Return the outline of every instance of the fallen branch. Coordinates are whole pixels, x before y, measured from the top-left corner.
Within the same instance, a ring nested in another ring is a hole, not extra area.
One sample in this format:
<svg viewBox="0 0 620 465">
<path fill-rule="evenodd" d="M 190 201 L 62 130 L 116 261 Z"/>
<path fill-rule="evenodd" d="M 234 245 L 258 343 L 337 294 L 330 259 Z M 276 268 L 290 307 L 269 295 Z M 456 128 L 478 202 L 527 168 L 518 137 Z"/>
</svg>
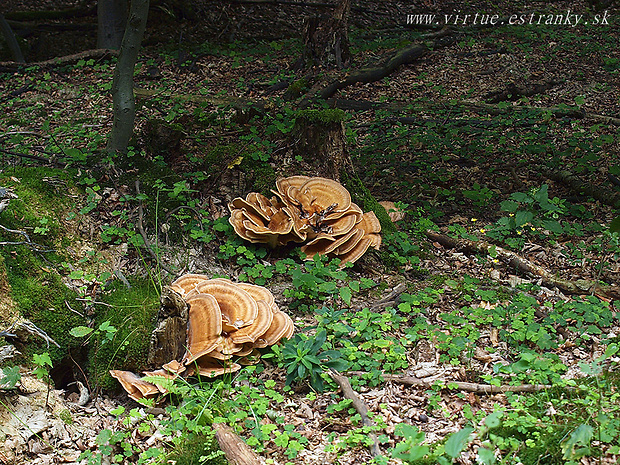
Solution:
<svg viewBox="0 0 620 465">
<path fill-rule="evenodd" d="M 504 101 L 514 101 L 518 100 L 522 97 L 531 97 L 531 96 L 543 93 L 562 83 L 562 81 L 551 80 L 546 82 L 538 83 L 527 83 L 523 84 L 509 83 L 504 89 L 488 93 L 485 97 L 485 100 L 490 104 L 498 103 Z"/>
<path fill-rule="evenodd" d="M 355 392 L 352 388 L 348 378 L 344 375 L 334 370 L 329 370 L 328 375 L 337 383 L 341 390 L 344 397 L 352 401 L 352 405 L 359 414 L 362 420 L 362 424 L 365 426 L 371 427 L 375 426 L 374 422 L 368 417 L 368 409 L 365 403 Z M 381 454 L 377 437 L 372 431 L 369 435 L 373 442 L 370 448 L 371 455 L 374 457 L 380 456 Z"/>
<path fill-rule="evenodd" d="M 371 83 L 380 80 L 389 75 L 402 65 L 414 63 L 418 59 L 426 54 L 430 50 L 423 44 L 415 44 L 398 51 L 383 67 L 366 68 L 355 71 L 350 74 L 343 80 L 338 80 L 331 83 L 320 92 L 320 98 L 327 99 L 334 95 L 339 90 L 357 83 Z"/>
<path fill-rule="evenodd" d="M 396 305 L 398 297 L 405 291 L 407 287 L 405 283 L 399 283 L 392 291 L 389 295 L 377 301 L 369 307 L 371 310 Z"/>
<path fill-rule="evenodd" d="M 573 281 L 567 280 L 554 275 L 542 267 L 537 265 L 513 252 L 485 241 L 474 241 L 463 239 L 456 239 L 433 231 L 427 230 L 424 234 L 432 241 L 437 242 L 445 247 L 455 249 L 466 253 L 491 254 L 511 267 L 525 273 L 541 278 L 544 284 L 551 287 L 556 287 L 562 291 L 570 294 L 581 295 L 597 293 L 602 295 L 607 298 L 620 299 L 620 294 L 619 290 L 607 285 L 601 285 L 595 281 L 582 279 Z"/>
<path fill-rule="evenodd" d="M 221 449 L 224 453 L 228 462 L 232 465 L 260 465 L 263 463 L 253 450 L 227 425 L 222 423 L 214 423 L 213 426 L 216 432 L 216 439 Z"/>
<path fill-rule="evenodd" d="M 95 59 L 99 60 L 116 56 L 120 53 L 116 50 L 104 49 L 93 49 L 66 56 L 58 57 L 43 61 L 28 63 L 6 62 L 0 62 L 0 70 L 13 70 L 26 67 L 39 66 L 44 67 L 61 66 L 76 63 L 81 60 Z"/>
<path fill-rule="evenodd" d="M 536 385 L 528 384 L 511 386 L 507 385 L 497 386 L 488 384 L 484 384 L 446 380 L 430 380 L 422 379 L 407 375 L 389 374 L 384 373 L 382 376 L 384 380 L 398 383 L 409 386 L 425 388 L 428 389 L 440 385 L 442 389 L 462 391 L 486 395 L 491 394 L 513 392 L 519 393 L 528 392 L 536 392 L 552 388 L 552 385 Z M 362 376 L 369 373 L 358 371 L 353 371 L 348 373 L 357 376 Z"/>
<path fill-rule="evenodd" d="M 617 208 L 620 207 L 620 193 L 609 190 L 601 186 L 596 185 L 583 181 L 578 177 L 566 170 L 555 170 L 542 166 L 538 170 L 547 178 L 560 183 L 566 186 L 574 192 L 584 194 L 597 200 L 604 204 Z"/>
</svg>

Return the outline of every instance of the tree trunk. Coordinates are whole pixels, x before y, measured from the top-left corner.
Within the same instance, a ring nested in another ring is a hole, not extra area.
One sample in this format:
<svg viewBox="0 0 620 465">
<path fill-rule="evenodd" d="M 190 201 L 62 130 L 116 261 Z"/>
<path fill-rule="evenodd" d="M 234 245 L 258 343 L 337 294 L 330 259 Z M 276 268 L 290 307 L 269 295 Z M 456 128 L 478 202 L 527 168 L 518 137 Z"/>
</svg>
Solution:
<svg viewBox="0 0 620 465">
<path fill-rule="evenodd" d="M 300 171 L 309 175 L 318 176 L 340 181 L 340 175 L 343 169 L 352 165 L 346 146 L 345 128 L 342 120 L 344 112 L 337 110 L 306 110 L 297 116 L 292 134 L 293 146 L 292 155 Z"/>
<path fill-rule="evenodd" d="M 314 65 L 321 66 L 327 69 L 342 68 L 348 66 L 351 58 L 348 35 L 348 18 L 351 6 L 351 0 L 340 0 L 332 16 L 316 16 L 305 19 L 304 42 L 304 52 L 303 59 L 304 65 L 309 67 Z"/>
<path fill-rule="evenodd" d="M 133 90 L 133 77 L 135 65 L 143 35 L 145 30 L 149 6 L 149 0 L 132 0 L 128 21 L 121 47 L 118 62 L 114 74 L 112 90 L 113 102 L 113 126 L 108 141 L 107 151 L 125 153 L 133 132 L 135 113 L 135 102 Z"/>
<path fill-rule="evenodd" d="M 0 13 L 0 29 L 7 43 L 9 49 L 15 61 L 20 63 L 24 63 L 25 61 L 23 54 L 20 48 L 16 38 L 10 26 L 7 22 L 4 16 Z"/>
<path fill-rule="evenodd" d="M 116 50 L 120 49 L 127 21 L 127 0 L 98 0 L 97 9 L 98 28 L 97 43 L 97 48 L 102 49 L 111 49 Z"/>
</svg>

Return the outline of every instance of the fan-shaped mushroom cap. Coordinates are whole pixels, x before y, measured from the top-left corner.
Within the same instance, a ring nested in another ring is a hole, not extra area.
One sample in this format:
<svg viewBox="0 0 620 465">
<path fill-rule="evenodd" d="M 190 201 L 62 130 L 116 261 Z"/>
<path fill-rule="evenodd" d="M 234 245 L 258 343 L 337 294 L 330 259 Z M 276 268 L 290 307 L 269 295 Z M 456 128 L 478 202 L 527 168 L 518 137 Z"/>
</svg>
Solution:
<svg viewBox="0 0 620 465">
<path fill-rule="evenodd" d="M 368 249 L 373 241 L 367 236 L 364 236 L 356 245 L 355 247 L 348 252 L 338 257 L 341 261 L 340 267 L 344 267 L 345 264 L 349 262 L 354 262 L 360 258 Z"/>
<path fill-rule="evenodd" d="M 364 231 L 356 228 L 354 231 L 354 234 L 349 235 L 349 237 L 338 245 L 337 248 L 332 248 L 328 251 L 333 253 L 338 256 L 345 254 L 354 248 L 357 244 L 364 236 Z"/>
<path fill-rule="evenodd" d="M 176 292 L 185 298 L 188 292 L 189 292 L 194 288 L 196 284 L 205 280 L 209 279 L 206 275 L 198 274 L 185 274 L 173 282 L 170 287 Z"/>
<path fill-rule="evenodd" d="M 268 305 L 270 307 L 275 304 L 275 300 L 273 294 L 266 288 L 261 286 L 255 285 L 248 283 L 240 282 L 235 284 L 238 287 L 249 293 L 251 297 L 257 301 L 261 300 L 265 301 Z"/>
<path fill-rule="evenodd" d="M 348 213 L 350 212 L 346 212 L 343 216 L 332 220 L 326 220 L 321 223 L 321 231 L 335 236 L 339 236 L 347 233 L 353 229 L 355 225 L 359 222 L 359 218 L 357 216 L 354 212 Z"/>
<path fill-rule="evenodd" d="M 351 204 L 351 196 L 347 189 L 343 187 L 340 183 L 330 179 L 318 177 L 313 177 L 303 184 L 298 190 L 303 194 L 308 193 L 310 200 L 310 205 L 303 205 L 305 211 L 310 214 L 324 212 L 329 209 L 334 212 L 343 212 L 350 208 Z"/>
<path fill-rule="evenodd" d="M 288 314 L 284 313 L 286 322 L 286 328 L 284 333 L 282 337 L 282 339 L 290 339 L 292 335 L 293 335 L 295 330 L 294 323 L 290 316 Z"/>
<path fill-rule="evenodd" d="M 199 357 L 210 352 L 220 344 L 222 339 L 221 335 L 222 331 L 222 316 L 219 304 L 215 297 L 209 294 L 198 294 L 186 300 L 190 307 L 188 320 L 187 343 L 187 348 L 186 353 L 183 358 L 183 362 L 186 366 L 191 363 Z"/>
<path fill-rule="evenodd" d="M 390 201 L 380 201 L 379 204 L 384 207 L 390 218 L 391 222 L 396 222 L 402 220 L 405 216 L 405 212 L 397 208 L 394 202 Z"/>
<path fill-rule="evenodd" d="M 379 221 L 374 212 L 370 211 L 363 214 L 361 221 L 357 224 L 357 228 L 361 229 L 367 234 L 375 233 L 377 234 L 381 232 L 381 226 Z"/>
<path fill-rule="evenodd" d="M 235 363 L 227 362 L 223 365 L 220 361 L 208 356 L 204 356 L 196 360 L 195 364 L 190 368 L 191 372 L 188 376 L 194 375 L 197 371 L 201 376 L 214 377 L 228 373 L 232 373 L 241 369 L 241 365 Z"/>
<path fill-rule="evenodd" d="M 292 176 L 287 178 L 281 178 L 276 181 L 276 185 L 277 191 L 271 191 L 275 194 L 278 195 L 283 202 L 290 205 L 298 203 L 293 199 L 286 196 L 290 187 L 298 189 L 306 182 L 311 178 L 304 176 Z"/>
<path fill-rule="evenodd" d="M 131 398 L 137 401 L 146 398 L 150 398 L 155 396 L 160 392 L 156 385 L 147 382 L 141 379 L 140 377 L 133 373 L 128 371 L 114 370 L 110 370 L 111 376 L 117 379 Z"/>
<path fill-rule="evenodd" d="M 160 369 L 153 371 L 143 371 L 142 373 L 147 377 L 161 377 L 172 380 L 176 379 L 179 375 L 168 372 L 164 369 Z M 158 391 L 162 394 L 167 394 L 169 391 L 164 387 L 160 385 L 155 382 L 152 383 L 158 388 Z"/>
<path fill-rule="evenodd" d="M 258 307 L 255 301 L 250 294 L 232 283 L 216 280 L 208 280 L 199 284 L 197 288 L 200 292 L 214 296 L 218 303 L 221 313 L 223 331 L 230 332 L 251 324 L 256 319 L 258 312 Z"/>
<path fill-rule="evenodd" d="M 230 333 L 229 338 L 236 344 L 241 344 L 250 342 L 253 343 L 269 329 L 273 319 L 273 313 L 269 305 L 263 300 L 257 300 L 258 310 L 258 315 L 252 324 Z"/>
<path fill-rule="evenodd" d="M 173 360 L 163 365 L 162 368 L 169 372 L 173 374 L 177 374 L 177 375 L 185 371 L 185 366 L 176 360 Z"/>
<path fill-rule="evenodd" d="M 272 322 L 268 330 L 255 341 L 254 346 L 257 348 L 262 348 L 276 344 L 281 339 L 294 330 L 293 322 L 287 314 L 279 310 L 274 313 Z"/>
<path fill-rule="evenodd" d="M 367 237 L 371 240 L 370 247 L 371 247 L 377 250 L 379 250 L 382 240 L 381 236 L 378 234 L 369 234 L 365 237 Z"/>
</svg>

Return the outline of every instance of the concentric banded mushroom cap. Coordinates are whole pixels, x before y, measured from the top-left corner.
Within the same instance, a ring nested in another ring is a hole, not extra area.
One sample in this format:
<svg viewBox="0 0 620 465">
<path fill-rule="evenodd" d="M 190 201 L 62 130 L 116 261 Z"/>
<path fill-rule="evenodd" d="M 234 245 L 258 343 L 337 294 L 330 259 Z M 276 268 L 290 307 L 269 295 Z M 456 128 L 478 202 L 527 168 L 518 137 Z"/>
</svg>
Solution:
<svg viewBox="0 0 620 465">
<path fill-rule="evenodd" d="M 185 366 L 176 360 L 173 360 L 163 365 L 162 368 L 173 374 L 179 374 L 185 371 Z"/>
<path fill-rule="evenodd" d="M 111 376 L 117 379 L 131 398 L 137 401 L 142 399 L 155 397 L 160 392 L 156 385 L 147 382 L 141 379 L 140 377 L 133 373 L 128 371 L 114 370 L 110 370 Z"/>
<path fill-rule="evenodd" d="M 250 294 L 232 283 L 216 280 L 208 280 L 199 284 L 197 288 L 201 293 L 210 294 L 217 300 L 221 312 L 222 324 L 222 330 L 228 332 L 236 330 L 251 324 L 256 319 L 258 312 L 258 307 L 255 301 Z"/>
<path fill-rule="evenodd" d="M 261 286 L 255 285 L 248 283 L 240 282 L 235 284 L 238 287 L 244 290 L 250 294 L 252 298 L 253 298 L 257 301 L 261 300 L 265 301 L 270 308 L 275 302 L 273 294 L 266 288 Z"/>
<path fill-rule="evenodd" d="M 304 176 L 293 176 L 285 178 L 281 178 L 276 181 L 276 185 L 277 191 L 271 191 L 275 194 L 278 195 L 285 204 L 292 205 L 298 203 L 293 198 L 289 198 L 287 195 L 289 188 L 292 187 L 298 189 L 306 182 L 311 178 Z"/>
<path fill-rule="evenodd" d="M 315 213 L 324 212 L 330 209 L 335 212 L 343 212 L 350 208 L 351 204 L 351 196 L 347 189 L 343 187 L 340 183 L 330 179 L 318 177 L 313 177 L 303 184 L 299 189 L 301 193 L 308 192 L 311 199 L 311 205 L 312 211 L 305 211 L 308 213 Z"/>
<path fill-rule="evenodd" d="M 194 289 L 196 284 L 205 280 L 210 279 L 206 276 L 201 274 L 185 274 L 173 282 L 170 286 L 175 292 L 179 293 L 182 297 L 186 297 L 187 293 Z"/>
<path fill-rule="evenodd" d="M 219 304 L 215 297 L 209 294 L 198 294 L 186 300 L 190 306 L 188 322 L 187 341 L 187 348 L 186 353 L 183 358 L 183 363 L 187 365 L 191 363 L 199 357 L 214 350 L 221 342 L 222 324 L 222 317 Z"/>
<path fill-rule="evenodd" d="M 171 373 L 163 368 L 158 370 L 150 371 L 143 371 L 142 373 L 147 377 L 162 377 L 167 379 L 172 380 L 176 379 L 179 375 Z M 167 394 L 169 391 L 164 387 L 154 381 L 153 383 L 158 389 L 161 394 Z"/>
<path fill-rule="evenodd" d="M 195 364 L 190 368 L 191 372 L 190 376 L 198 372 L 201 376 L 214 377 L 229 373 L 235 372 L 241 369 L 241 365 L 236 363 L 226 362 L 223 363 L 209 356 L 204 356 L 196 360 Z"/>
<path fill-rule="evenodd" d="M 230 333 L 229 338 L 236 344 L 241 344 L 251 342 L 253 343 L 269 329 L 273 320 L 273 313 L 269 305 L 264 300 L 257 300 L 258 310 L 258 315 L 252 324 Z"/>
<path fill-rule="evenodd" d="M 292 331 L 294 331 L 294 326 L 292 321 L 286 313 L 278 310 L 277 312 L 273 313 L 273 320 L 268 330 L 255 341 L 254 346 L 257 348 L 264 348 L 275 344 Z"/>
<path fill-rule="evenodd" d="M 335 236 L 339 236 L 347 233 L 352 230 L 359 221 L 356 214 L 347 212 L 342 216 L 332 220 L 325 220 L 321 222 L 321 230 L 327 233 Z"/>
<path fill-rule="evenodd" d="M 364 236 L 356 245 L 355 247 L 348 252 L 337 257 L 341 259 L 340 267 L 343 267 L 346 263 L 350 262 L 354 262 L 360 258 L 368 249 L 373 241 L 367 236 Z"/>
<path fill-rule="evenodd" d="M 370 211 L 363 214 L 361 221 L 357 225 L 358 228 L 364 230 L 365 234 L 369 234 L 373 233 L 377 234 L 381 232 L 381 225 L 379 221 L 374 212 Z"/>
</svg>

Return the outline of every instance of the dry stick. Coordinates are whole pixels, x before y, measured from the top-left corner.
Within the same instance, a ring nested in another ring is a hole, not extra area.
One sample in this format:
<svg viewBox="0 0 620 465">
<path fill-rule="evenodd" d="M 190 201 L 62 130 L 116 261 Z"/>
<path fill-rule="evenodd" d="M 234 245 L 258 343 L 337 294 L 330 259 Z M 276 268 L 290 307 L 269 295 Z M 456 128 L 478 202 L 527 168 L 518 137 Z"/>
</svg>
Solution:
<svg viewBox="0 0 620 465">
<path fill-rule="evenodd" d="M 224 453 L 228 462 L 232 465 L 260 465 L 263 463 L 256 454 L 228 425 L 221 423 L 214 423 L 213 426 L 216 432 L 216 439 L 221 449 Z"/>
<path fill-rule="evenodd" d="M 341 390 L 344 397 L 352 401 L 352 405 L 360 415 L 364 426 L 372 427 L 376 425 L 374 423 L 368 416 L 368 409 L 365 403 L 355 392 L 352 388 L 348 378 L 344 375 L 334 370 L 330 369 L 328 373 L 333 380 L 337 383 Z M 373 457 L 380 456 L 381 454 L 377 437 L 373 432 L 369 432 L 369 437 L 372 439 L 373 443 L 370 447 L 370 452 Z"/>
<path fill-rule="evenodd" d="M 389 295 L 379 300 L 370 306 L 371 309 L 384 308 L 396 304 L 396 299 L 405 291 L 407 287 L 405 283 L 399 283 L 392 291 Z"/>
<path fill-rule="evenodd" d="M 431 388 L 437 386 L 438 381 L 443 384 L 440 388 L 444 389 L 464 391 L 479 394 L 490 394 L 512 392 L 516 392 L 520 393 L 527 392 L 535 392 L 552 388 L 552 385 L 535 385 L 529 384 L 512 386 L 508 385 L 497 386 L 493 385 L 465 382 L 460 382 L 448 380 L 426 380 L 406 375 L 382 374 L 383 380 L 399 383 L 405 385 L 424 388 Z M 348 374 L 356 376 L 362 376 L 367 374 L 366 372 L 356 371 L 352 371 Z"/>
<path fill-rule="evenodd" d="M 572 281 L 564 279 L 554 275 L 542 267 L 533 263 L 525 258 L 521 257 L 515 253 L 498 246 L 489 243 L 485 241 L 472 241 L 464 239 L 456 239 L 433 231 L 427 230 L 424 234 L 431 240 L 437 242 L 447 248 L 453 248 L 468 253 L 492 254 L 509 266 L 523 272 L 540 277 L 546 286 L 556 287 L 569 294 L 582 295 L 594 292 L 607 298 L 620 299 L 620 291 L 607 285 L 601 285 L 595 281 L 582 279 Z"/>
<path fill-rule="evenodd" d="M 163 263 L 154 251 L 147 236 L 143 226 L 143 207 L 142 200 L 139 200 L 138 211 L 138 221 L 137 226 L 140 233 L 143 238 L 146 247 L 149 253 L 159 266 L 171 275 L 174 275 L 173 271 L 172 271 L 165 265 Z M 135 185 L 137 197 L 141 196 L 140 195 L 139 184 L 139 180 L 135 180 Z"/>
</svg>

